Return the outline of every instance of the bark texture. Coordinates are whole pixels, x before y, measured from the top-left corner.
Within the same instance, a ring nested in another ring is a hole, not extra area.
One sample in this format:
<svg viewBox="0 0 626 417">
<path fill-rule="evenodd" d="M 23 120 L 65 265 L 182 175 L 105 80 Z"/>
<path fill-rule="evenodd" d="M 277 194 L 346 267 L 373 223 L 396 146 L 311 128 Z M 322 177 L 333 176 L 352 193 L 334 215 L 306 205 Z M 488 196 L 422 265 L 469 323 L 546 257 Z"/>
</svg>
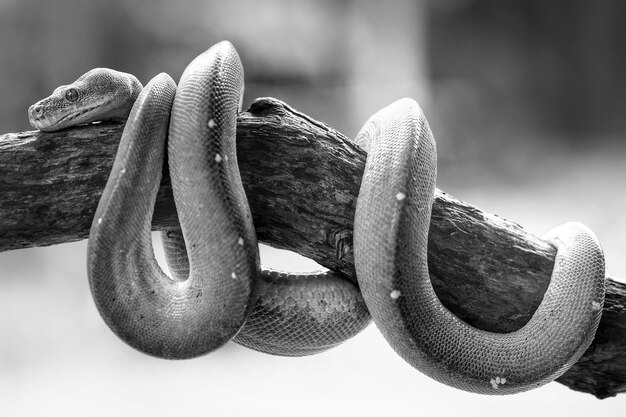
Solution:
<svg viewBox="0 0 626 417">
<path fill-rule="evenodd" d="M 238 158 L 245 189 L 250 203 L 259 240 L 272 246 L 295 251 L 345 275 L 346 279 L 355 280 L 352 250 L 352 223 L 358 190 L 365 164 L 365 154 L 340 133 L 274 99 L 261 98 L 239 116 L 237 136 Z M 518 329 L 527 322 L 540 302 L 548 285 L 553 263 L 554 249 L 516 224 L 478 209 L 437 190 L 429 236 L 429 265 L 434 286 L 444 305 L 470 324 L 486 330 L 504 332 Z M 102 123 L 50 133 L 36 132 L 0 135 L 0 251 L 62 243 L 87 238 L 93 215 L 114 159 L 123 126 L 109 123 Z M 607 297 L 602 320 L 594 342 L 579 362 L 558 380 L 571 388 L 605 398 L 626 391 L 626 285 L 608 278 Z M 177 223 L 168 174 L 164 173 L 153 221 L 154 230 L 167 230 Z"/>
</svg>

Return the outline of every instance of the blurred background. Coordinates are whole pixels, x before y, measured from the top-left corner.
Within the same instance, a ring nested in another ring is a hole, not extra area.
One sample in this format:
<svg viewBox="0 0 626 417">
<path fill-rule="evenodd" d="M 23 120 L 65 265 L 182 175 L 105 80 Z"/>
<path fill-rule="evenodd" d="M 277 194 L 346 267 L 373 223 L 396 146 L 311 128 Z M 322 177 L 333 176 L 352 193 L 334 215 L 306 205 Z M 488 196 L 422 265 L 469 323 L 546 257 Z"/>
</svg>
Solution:
<svg viewBox="0 0 626 417">
<path fill-rule="evenodd" d="M 538 235 L 564 221 L 579 220 L 594 229 L 604 246 L 610 275 L 626 278 L 626 197 L 622 190 L 626 179 L 625 104 L 626 72 L 626 3 L 615 0 L 458 0 L 377 2 L 373 0 L 226 2 L 191 0 L 166 1 L 0 0 L 0 133 L 29 130 L 26 107 L 94 67 L 105 66 L 135 74 L 144 82 L 163 70 L 177 79 L 191 59 L 222 38 L 235 43 L 247 72 L 244 108 L 257 96 L 273 96 L 353 137 L 369 115 L 400 97 L 414 97 L 424 109 L 439 145 L 439 188 L 474 205 L 517 222 Z M 211 355 L 191 361 L 169 362 L 141 355 L 117 340 L 100 318 L 89 294 L 85 266 L 86 241 L 51 247 L 0 253 L 0 416 L 190 415 L 199 412 L 215 415 L 302 416 L 340 415 L 379 416 L 403 413 L 471 416 L 491 413 L 522 417 L 534 413 L 564 416 L 595 414 L 606 416 L 624 415 L 626 396 L 600 401 L 555 383 L 535 391 L 507 398 L 480 397 L 444 387 L 415 371 L 394 354 L 373 325 L 357 337 L 334 350 L 309 358 L 276 358 L 231 344 Z M 312 268 L 311 262 L 263 246 L 263 262 L 302 271 Z"/>
</svg>

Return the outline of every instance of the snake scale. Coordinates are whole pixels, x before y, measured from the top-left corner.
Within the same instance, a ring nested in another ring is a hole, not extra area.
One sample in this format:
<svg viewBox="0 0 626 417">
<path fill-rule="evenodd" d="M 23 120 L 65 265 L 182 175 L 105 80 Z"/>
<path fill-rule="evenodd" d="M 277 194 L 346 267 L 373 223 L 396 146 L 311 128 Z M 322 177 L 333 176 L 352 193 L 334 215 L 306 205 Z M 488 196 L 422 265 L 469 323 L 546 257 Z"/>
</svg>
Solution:
<svg viewBox="0 0 626 417">
<path fill-rule="evenodd" d="M 593 233 L 580 223 L 565 223 L 543 237 L 558 249 L 551 281 L 541 304 L 525 327 L 510 333 L 491 333 L 465 324 L 441 304 L 430 283 L 427 262 L 427 242 L 436 173 L 436 145 L 423 112 L 413 100 L 402 99 L 377 112 L 365 124 L 354 141 L 368 152 L 354 222 L 354 253 L 358 286 L 329 270 L 303 276 L 261 268 L 255 232 L 237 165 L 235 131 L 243 95 L 243 67 L 233 45 L 223 40 L 193 60 L 185 70 L 178 85 L 166 74 L 158 74 L 145 87 L 132 75 L 103 68 L 94 69 L 29 108 L 29 120 L 34 127 L 49 131 L 96 121 L 112 120 L 126 123 L 113 167 L 93 220 L 88 245 L 88 277 L 95 302 L 107 325 L 126 343 L 147 354 L 165 358 L 191 358 L 213 351 L 230 340 L 266 353 L 289 356 L 307 355 L 330 349 L 358 333 L 373 320 L 394 350 L 416 369 L 441 382 L 468 391 L 486 394 L 516 393 L 540 386 L 558 377 L 579 359 L 594 338 L 604 303 L 604 260 L 602 250 Z M 162 233 L 171 278 L 162 271 L 153 254 L 150 225 L 165 159 L 168 164 L 180 228 Z"/>
</svg>

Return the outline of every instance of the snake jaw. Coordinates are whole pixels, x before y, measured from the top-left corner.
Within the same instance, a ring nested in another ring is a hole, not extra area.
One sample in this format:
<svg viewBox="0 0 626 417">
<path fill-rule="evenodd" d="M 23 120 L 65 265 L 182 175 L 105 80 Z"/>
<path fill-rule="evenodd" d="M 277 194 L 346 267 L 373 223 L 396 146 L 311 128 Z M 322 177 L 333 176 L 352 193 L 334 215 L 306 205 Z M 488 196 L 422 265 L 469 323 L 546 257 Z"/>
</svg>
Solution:
<svg viewBox="0 0 626 417">
<path fill-rule="evenodd" d="M 38 114 L 37 110 L 38 106 L 44 106 L 48 103 L 41 104 L 39 102 L 29 107 L 29 121 L 32 126 L 43 131 L 56 131 L 68 127 L 97 121 L 101 121 L 100 110 L 108 105 L 104 102 L 99 100 L 94 103 L 70 106 L 60 109 L 58 107 L 42 114 Z"/>
</svg>

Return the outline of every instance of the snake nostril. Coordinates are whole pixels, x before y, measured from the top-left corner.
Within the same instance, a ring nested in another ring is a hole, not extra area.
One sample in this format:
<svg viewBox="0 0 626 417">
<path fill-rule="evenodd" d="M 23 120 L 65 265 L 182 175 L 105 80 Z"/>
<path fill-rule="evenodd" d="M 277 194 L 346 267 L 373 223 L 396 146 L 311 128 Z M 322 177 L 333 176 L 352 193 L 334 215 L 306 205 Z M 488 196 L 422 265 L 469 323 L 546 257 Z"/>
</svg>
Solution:
<svg viewBox="0 0 626 417">
<path fill-rule="evenodd" d="M 43 111 L 43 106 L 36 104 L 29 107 L 29 113 L 31 117 L 39 117 L 42 115 Z"/>
<path fill-rule="evenodd" d="M 41 107 L 35 104 L 34 104 L 28 108 L 28 112 L 29 116 L 34 117 L 36 117 L 40 115 L 41 113 Z"/>
</svg>

